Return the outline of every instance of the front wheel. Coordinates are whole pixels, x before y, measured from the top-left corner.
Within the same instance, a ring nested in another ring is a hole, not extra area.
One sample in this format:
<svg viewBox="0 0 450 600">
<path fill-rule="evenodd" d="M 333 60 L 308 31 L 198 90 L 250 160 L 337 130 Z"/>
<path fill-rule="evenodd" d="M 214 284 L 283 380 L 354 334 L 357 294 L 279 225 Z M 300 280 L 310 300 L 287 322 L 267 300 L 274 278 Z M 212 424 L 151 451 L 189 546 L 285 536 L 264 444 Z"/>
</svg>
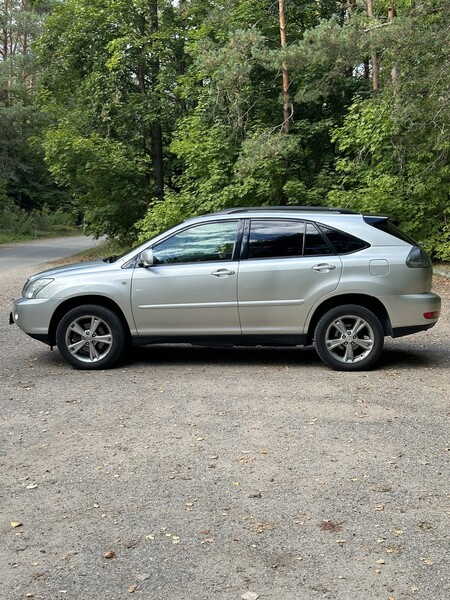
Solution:
<svg viewBox="0 0 450 600">
<path fill-rule="evenodd" d="M 62 357 L 71 365 L 77 369 L 104 369 L 113 365 L 120 357 L 125 347 L 126 339 L 123 325 L 116 313 L 109 309 L 98 305 L 85 305 L 73 309 L 67 312 L 58 325 L 56 333 L 56 343 Z"/>
<path fill-rule="evenodd" d="M 383 349 L 384 341 L 384 333 L 383 328 L 377 316 L 369 310 L 357 305 L 344 305 L 330 310 L 321 317 L 315 329 L 315 344 L 317 352 L 322 360 L 329 366 L 336 370 L 345 371 L 359 371 L 371 368 L 378 359 Z"/>
</svg>

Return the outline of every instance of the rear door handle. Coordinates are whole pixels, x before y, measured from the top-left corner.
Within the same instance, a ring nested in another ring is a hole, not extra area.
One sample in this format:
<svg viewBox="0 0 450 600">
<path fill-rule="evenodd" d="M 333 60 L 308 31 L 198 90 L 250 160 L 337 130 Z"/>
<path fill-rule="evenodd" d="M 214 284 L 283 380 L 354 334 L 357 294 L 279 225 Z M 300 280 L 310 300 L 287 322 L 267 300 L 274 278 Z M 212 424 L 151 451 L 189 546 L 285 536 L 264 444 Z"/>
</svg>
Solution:
<svg viewBox="0 0 450 600">
<path fill-rule="evenodd" d="M 223 268 L 224 269 L 218 269 L 210 274 L 216 277 L 227 277 L 236 273 L 234 272 L 236 271 Z"/>
<path fill-rule="evenodd" d="M 312 267 L 312 269 L 318 272 L 328 272 L 332 270 L 336 269 L 336 266 L 325 263 L 320 263 L 322 264 L 318 264 Z"/>
</svg>

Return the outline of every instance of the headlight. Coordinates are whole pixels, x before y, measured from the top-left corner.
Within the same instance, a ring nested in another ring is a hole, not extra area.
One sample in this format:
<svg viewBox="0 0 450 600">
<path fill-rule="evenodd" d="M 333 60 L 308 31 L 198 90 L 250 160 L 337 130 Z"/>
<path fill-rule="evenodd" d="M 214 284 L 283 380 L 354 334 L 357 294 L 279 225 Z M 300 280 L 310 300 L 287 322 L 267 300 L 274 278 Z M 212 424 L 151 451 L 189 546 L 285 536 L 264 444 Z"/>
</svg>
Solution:
<svg viewBox="0 0 450 600">
<path fill-rule="evenodd" d="M 35 298 L 40 291 L 54 280 L 53 278 L 41 278 L 43 279 L 38 279 L 26 284 L 23 291 L 22 295 L 26 298 L 30 299 Z"/>
</svg>

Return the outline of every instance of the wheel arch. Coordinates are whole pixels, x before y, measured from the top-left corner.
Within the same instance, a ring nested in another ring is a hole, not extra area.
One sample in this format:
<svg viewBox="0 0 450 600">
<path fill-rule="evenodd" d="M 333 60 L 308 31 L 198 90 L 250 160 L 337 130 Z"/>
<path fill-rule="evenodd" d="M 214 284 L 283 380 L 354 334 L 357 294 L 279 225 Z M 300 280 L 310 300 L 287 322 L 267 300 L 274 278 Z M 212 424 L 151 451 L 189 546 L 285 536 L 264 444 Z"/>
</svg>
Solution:
<svg viewBox="0 0 450 600">
<path fill-rule="evenodd" d="M 51 318 L 48 335 L 50 345 L 52 346 L 56 345 L 56 331 L 59 323 L 64 315 L 70 310 L 88 304 L 93 304 L 107 308 L 115 312 L 122 322 L 127 337 L 127 341 L 131 341 L 131 335 L 128 323 L 123 312 L 117 303 L 107 297 L 94 295 L 74 297 L 66 300 L 58 306 Z"/>
<path fill-rule="evenodd" d="M 332 309 L 343 305 L 352 304 L 361 306 L 373 312 L 377 317 L 382 325 L 385 336 L 392 334 L 392 328 L 388 312 L 382 302 L 375 297 L 363 294 L 343 294 L 329 298 L 316 307 L 308 326 L 307 337 L 309 343 L 312 343 L 316 326 L 318 322 L 325 313 Z"/>
</svg>

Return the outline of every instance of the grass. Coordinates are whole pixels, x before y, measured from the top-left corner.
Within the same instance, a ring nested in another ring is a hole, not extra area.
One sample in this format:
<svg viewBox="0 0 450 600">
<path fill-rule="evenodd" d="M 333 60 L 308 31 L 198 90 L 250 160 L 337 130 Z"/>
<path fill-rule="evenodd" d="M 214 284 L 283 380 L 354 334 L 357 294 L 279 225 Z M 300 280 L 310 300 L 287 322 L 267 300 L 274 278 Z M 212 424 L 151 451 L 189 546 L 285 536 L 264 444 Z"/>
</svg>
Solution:
<svg viewBox="0 0 450 600">
<path fill-rule="evenodd" d="M 0 245 L 1 245 L 31 241 L 38 239 L 40 239 L 73 236 L 80 235 L 80 229 L 76 227 L 63 227 L 50 231 L 35 231 L 29 234 L 16 234 L 8 232 L 0 231 Z"/>
<path fill-rule="evenodd" d="M 131 249 L 131 247 L 119 243 L 113 240 L 110 240 L 99 244 L 92 248 L 83 251 L 68 258 L 61 259 L 57 261 L 51 261 L 57 264 L 71 264 L 81 262 L 101 259 L 115 255 L 120 255 Z"/>
</svg>

